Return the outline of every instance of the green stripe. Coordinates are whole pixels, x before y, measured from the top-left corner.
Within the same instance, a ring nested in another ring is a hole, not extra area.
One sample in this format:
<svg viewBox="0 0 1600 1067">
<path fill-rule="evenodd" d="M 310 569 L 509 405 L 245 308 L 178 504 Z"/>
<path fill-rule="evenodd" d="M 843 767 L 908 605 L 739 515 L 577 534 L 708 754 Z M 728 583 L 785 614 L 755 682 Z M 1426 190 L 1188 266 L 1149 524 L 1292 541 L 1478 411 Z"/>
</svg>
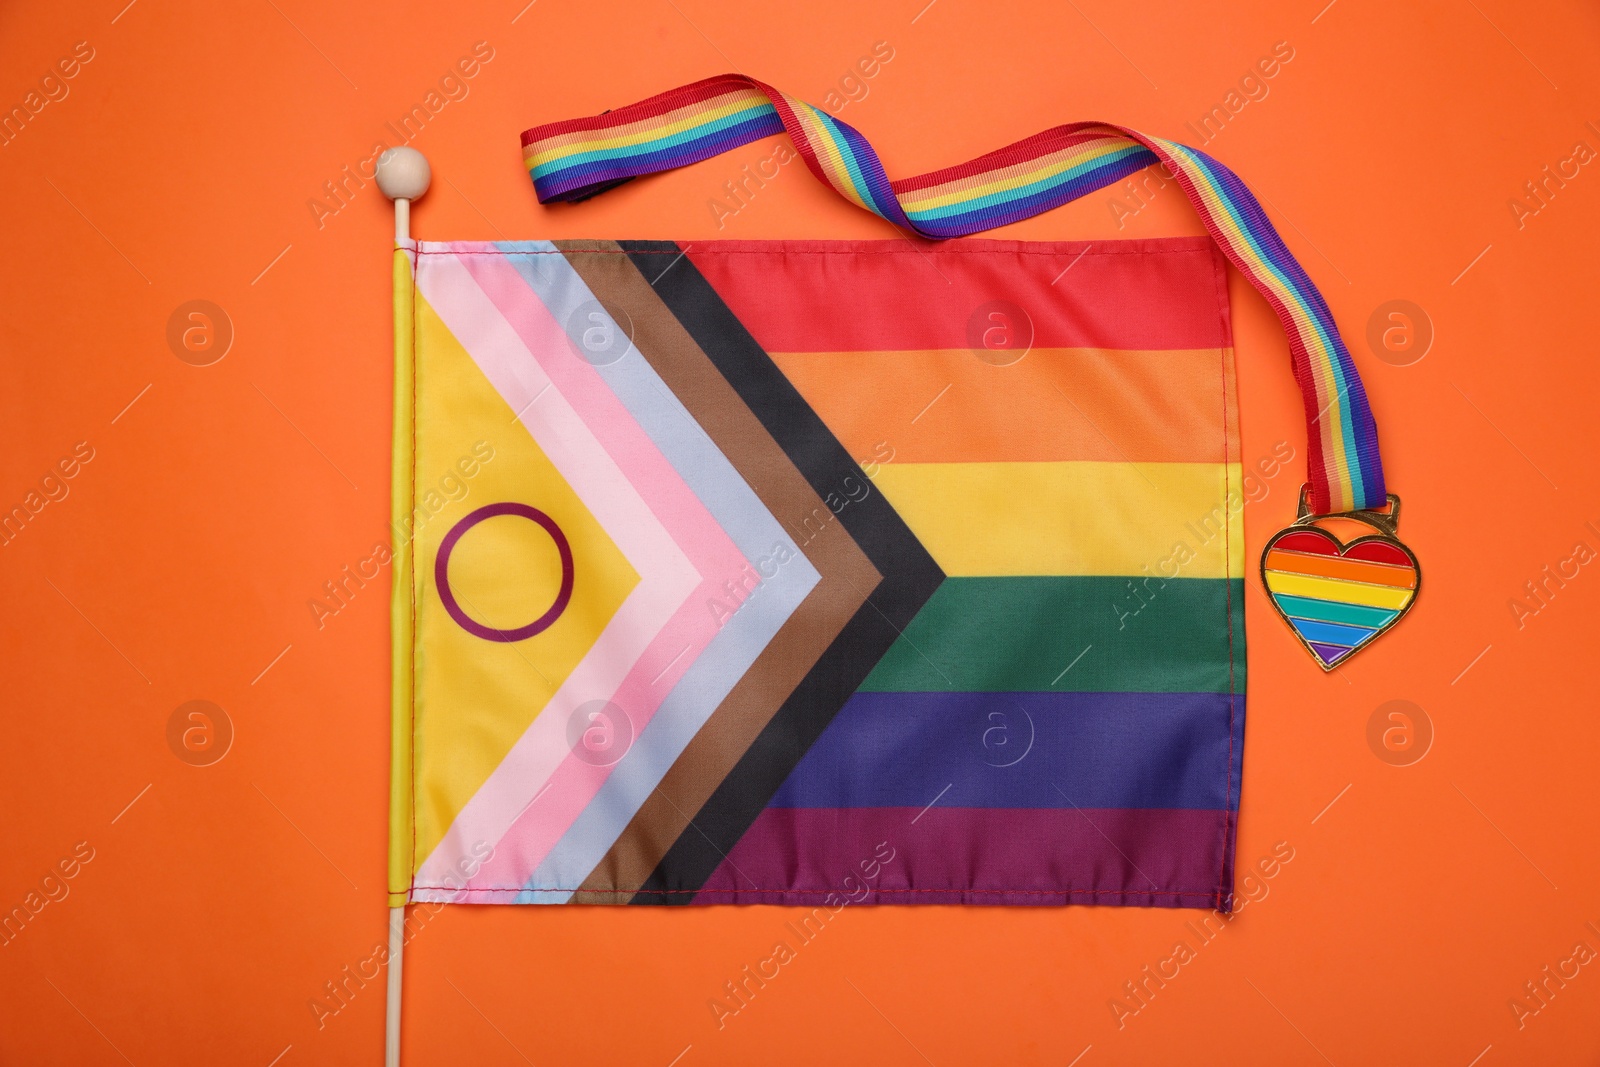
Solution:
<svg viewBox="0 0 1600 1067">
<path fill-rule="evenodd" d="M 861 686 L 862 691 L 897 692 L 940 691 L 985 692 L 1245 692 L 1245 657 L 1242 579 L 1135 580 L 1123 577 L 954 577 L 946 579 Z"/>
<path fill-rule="evenodd" d="M 1385 625 L 1399 614 L 1395 610 L 1282 594 L 1273 594 L 1274 599 L 1287 615 L 1292 617 L 1377 628 Z"/>
</svg>

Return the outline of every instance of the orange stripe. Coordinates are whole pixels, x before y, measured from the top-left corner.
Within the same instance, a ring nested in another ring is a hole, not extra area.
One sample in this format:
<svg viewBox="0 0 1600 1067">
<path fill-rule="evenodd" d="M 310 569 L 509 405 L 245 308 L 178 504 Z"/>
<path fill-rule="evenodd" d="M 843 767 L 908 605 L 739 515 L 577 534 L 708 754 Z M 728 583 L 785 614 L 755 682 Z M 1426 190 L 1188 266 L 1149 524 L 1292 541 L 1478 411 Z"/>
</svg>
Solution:
<svg viewBox="0 0 1600 1067">
<path fill-rule="evenodd" d="M 641 141 L 681 132 L 706 118 L 708 114 L 724 108 L 738 109 L 770 102 L 764 93 L 748 88 L 737 88 L 708 99 L 692 101 L 663 114 L 619 125 L 609 125 L 599 129 L 581 130 L 540 139 L 524 147 L 524 156 L 538 155 L 542 160 L 548 160 L 556 150 L 576 145 L 605 147 L 631 137 Z"/>
<path fill-rule="evenodd" d="M 1402 588 L 1415 588 L 1417 574 L 1409 568 L 1362 562 L 1335 557 L 1291 552 L 1276 549 L 1269 553 L 1266 569 Z"/>
<path fill-rule="evenodd" d="M 1216 462 L 1222 457 L 1226 430 L 1219 376 L 1232 380 L 1232 354 L 1219 349 L 1152 351 L 1036 348 L 1008 366 L 994 366 L 967 349 L 926 351 L 772 354 L 772 358 L 853 456 L 862 461 L 955 462 L 1097 461 L 1104 462 Z"/>
</svg>

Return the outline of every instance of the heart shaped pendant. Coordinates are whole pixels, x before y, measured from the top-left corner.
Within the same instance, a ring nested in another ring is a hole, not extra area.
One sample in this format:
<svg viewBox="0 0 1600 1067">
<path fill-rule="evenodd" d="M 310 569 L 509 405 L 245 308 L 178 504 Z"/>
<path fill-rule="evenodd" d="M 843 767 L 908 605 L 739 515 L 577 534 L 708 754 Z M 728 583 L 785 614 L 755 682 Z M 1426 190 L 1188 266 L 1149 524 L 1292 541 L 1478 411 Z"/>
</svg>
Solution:
<svg viewBox="0 0 1600 1067">
<path fill-rule="evenodd" d="M 1310 515 L 1303 490 L 1296 522 L 1270 538 L 1261 561 L 1262 581 L 1274 606 L 1324 671 L 1328 671 L 1395 625 L 1414 606 L 1421 584 L 1420 564 L 1413 552 L 1396 537 L 1400 507 L 1399 497 L 1389 494 L 1389 511 L 1363 510 L 1320 516 Z M 1377 532 L 1345 543 L 1315 523 L 1330 519 L 1346 519 L 1364 523 Z"/>
</svg>

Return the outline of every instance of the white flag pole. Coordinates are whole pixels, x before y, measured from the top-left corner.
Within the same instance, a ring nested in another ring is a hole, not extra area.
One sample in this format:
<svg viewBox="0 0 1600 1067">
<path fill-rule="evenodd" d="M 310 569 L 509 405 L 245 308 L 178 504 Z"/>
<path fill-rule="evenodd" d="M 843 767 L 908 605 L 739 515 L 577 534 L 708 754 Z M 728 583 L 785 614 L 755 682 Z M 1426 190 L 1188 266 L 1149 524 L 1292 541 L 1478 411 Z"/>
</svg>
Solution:
<svg viewBox="0 0 1600 1067">
<path fill-rule="evenodd" d="M 385 1041 L 385 1067 L 400 1067 L 400 1033 L 403 949 L 404 945 L 406 908 L 402 905 L 390 908 Z"/>
<path fill-rule="evenodd" d="M 394 202 L 396 244 L 410 240 L 410 203 L 425 194 L 430 184 L 431 170 L 428 161 L 420 152 L 408 147 L 397 147 L 382 153 L 376 166 L 375 179 L 381 191 Z M 402 904 L 390 908 L 385 1043 L 385 1067 L 400 1067 L 400 1029 L 406 908 Z"/>
</svg>

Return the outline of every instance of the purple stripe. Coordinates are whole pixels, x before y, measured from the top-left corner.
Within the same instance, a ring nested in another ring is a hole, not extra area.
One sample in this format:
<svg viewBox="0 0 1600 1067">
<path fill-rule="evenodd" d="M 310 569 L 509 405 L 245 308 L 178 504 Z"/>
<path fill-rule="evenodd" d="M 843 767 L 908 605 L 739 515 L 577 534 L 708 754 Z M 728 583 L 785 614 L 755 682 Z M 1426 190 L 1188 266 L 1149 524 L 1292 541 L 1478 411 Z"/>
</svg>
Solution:
<svg viewBox="0 0 1600 1067">
<path fill-rule="evenodd" d="M 766 809 L 696 896 L 695 903 L 823 904 L 847 899 L 855 903 L 1020 904 L 1094 903 L 1175 907 L 1217 906 L 1228 895 L 1221 885 L 1228 813 L 1219 811 L 1152 809 L 981 809 L 940 807 L 937 803 L 926 808 Z"/>
<path fill-rule="evenodd" d="M 1330 665 L 1350 654 L 1354 648 L 1307 641 L 1308 645 L 1324 663 Z"/>
<path fill-rule="evenodd" d="M 911 229 L 915 228 L 905 214 L 898 200 L 893 194 L 890 182 L 875 151 L 862 135 L 848 124 L 836 119 L 829 119 L 854 157 L 858 168 L 866 182 L 866 192 L 873 202 L 876 212 L 895 225 Z"/>
<path fill-rule="evenodd" d="M 1243 719 L 1244 697 L 1201 693 L 1073 693 L 859 692 L 853 695 L 790 775 L 768 806 L 818 809 L 921 807 L 942 791 L 942 803 L 952 807 L 1004 809 L 1220 809 L 1228 806 L 1229 756 L 1241 751 L 1229 741 L 1229 724 Z"/>
<path fill-rule="evenodd" d="M 1251 191 L 1231 170 L 1203 152 L 1190 149 L 1224 192 L 1269 258 L 1289 279 L 1292 287 L 1318 323 L 1328 339 L 1344 394 L 1341 406 L 1350 416 L 1357 472 L 1362 482 L 1357 488 L 1359 506 L 1382 507 L 1386 502 L 1386 489 L 1379 459 L 1375 421 L 1361 379 L 1323 296 L 1282 240 Z"/>
<path fill-rule="evenodd" d="M 1094 192 L 1158 162 L 1158 157 L 1147 149 L 1102 164 L 1067 181 L 1026 196 L 1001 201 L 958 214 L 912 224 L 918 232 L 935 239 L 954 238 L 1026 219 Z"/>
<path fill-rule="evenodd" d="M 542 201 L 581 191 L 589 186 L 672 169 L 708 159 L 758 139 L 786 131 L 780 118 L 775 111 L 665 149 L 593 159 L 552 171 L 533 179 L 537 194 Z"/>
</svg>

